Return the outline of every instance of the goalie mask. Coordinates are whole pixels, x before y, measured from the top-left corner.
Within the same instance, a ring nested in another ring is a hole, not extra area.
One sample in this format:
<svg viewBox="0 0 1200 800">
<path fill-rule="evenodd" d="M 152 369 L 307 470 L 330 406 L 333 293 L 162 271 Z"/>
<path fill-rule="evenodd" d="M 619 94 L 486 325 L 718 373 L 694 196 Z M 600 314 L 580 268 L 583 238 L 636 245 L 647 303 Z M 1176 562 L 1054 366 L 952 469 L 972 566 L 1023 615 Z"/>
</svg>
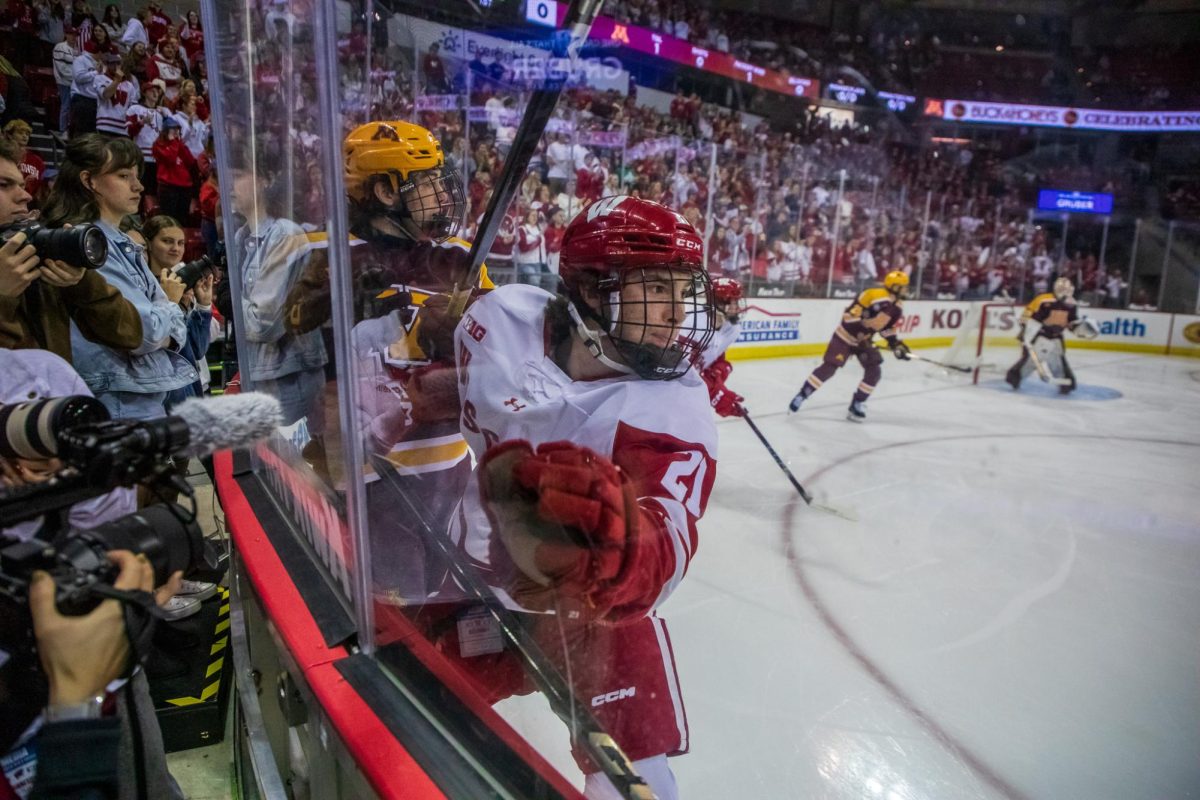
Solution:
<svg viewBox="0 0 1200 800">
<path fill-rule="evenodd" d="M 1074 293 L 1074 286 L 1070 279 L 1065 277 L 1060 277 L 1055 280 L 1052 291 L 1055 298 L 1062 301 L 1072 298 Z"/>
<path fill-rule="evenodd" d="M 683 376 L 707 345 L 716 327 L 711 285 L 703 265 L 703 243 L 696 231 L 681 215 L 657 203 L 626 196 L 600 198 L 571 221 L 564 234 L 560 259 L 560 276 L 570 301 L 569 310 L 577 332 L 593 356 L 610 368 L 647 379 L 668 380 Z"/>
<path fill-rule="evenodd" d="M 418 125 L 401 121 L 378 121 L 365 124 L 353 130 L 344 140 L 345 178 L 347 193 L 352 203 L 366 216 L 384 216 L 414 241 L 442 241 L 458 233 L 465 207 L 465 199 L 461 181 L 456 171 L 446 165 L 441 145 L 429 131 Z M 380 194 L 394 195 L 389 202 Z"/>
</svg>

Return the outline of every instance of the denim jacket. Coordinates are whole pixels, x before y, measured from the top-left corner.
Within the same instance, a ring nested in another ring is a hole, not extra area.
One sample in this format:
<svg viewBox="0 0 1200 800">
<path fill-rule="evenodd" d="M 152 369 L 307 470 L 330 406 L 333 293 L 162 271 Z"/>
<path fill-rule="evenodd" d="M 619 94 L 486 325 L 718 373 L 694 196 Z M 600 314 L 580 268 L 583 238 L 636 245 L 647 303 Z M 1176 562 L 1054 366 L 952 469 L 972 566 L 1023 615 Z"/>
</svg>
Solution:
<svg viewBox="0 0 1200 800">
<path fill-rule="evenodd" d="M 177 304 L 170 301 L 147 265 L 142 248 L 115 227 L 103 221 L 96 221 L 108 240 L 108 260 L 99 270 L 105 280 L 134 305 L 142 321 L 143 333 L 142 345 L 131 351 L 114 349 L 86 340 L 72 322 L 72 357 L 77 370 L 96 396 L 108 392 L 128 392 L 142 394 L 166 392 L 190 384 L 197 379 L 196 369 L 177 351 L 187 339 L 187 329 L 183 310 Z M 171 339 L 167 346 L 159 345 L 166 336 Z"/>
<path fill-rule="evenodd" d="M 267 217 L 253 232 L 247 224 L 235 233 L 233 251 L 240 277 L 243 327 L 239 351 L 251 380 L 274 380 L 298 372 L 323 368 L 327 358 L 320 330 L 297 335 L 288 332 L 283 324 L 287 297 L 307 264 L 311 248 L 304 230 L 293 221 Z"/>
</svg>

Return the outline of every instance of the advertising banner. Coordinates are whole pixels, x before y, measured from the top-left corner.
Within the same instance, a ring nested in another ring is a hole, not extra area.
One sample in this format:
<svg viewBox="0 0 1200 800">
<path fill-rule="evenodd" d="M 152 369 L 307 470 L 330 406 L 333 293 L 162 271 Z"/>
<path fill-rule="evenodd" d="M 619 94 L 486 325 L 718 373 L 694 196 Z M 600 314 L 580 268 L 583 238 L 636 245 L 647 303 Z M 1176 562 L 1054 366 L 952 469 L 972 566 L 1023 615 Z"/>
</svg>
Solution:
<svg viewBox="0 0 1200 800">
<path fill-rule="evenodd" d="M 1001 103 L 992 103 L 953 99 L 925 98 L 925 115 L 957 122 L 1139 132 L 1200 132 L 1200 110 L 1156 111 L 1093 109 Z"/>
</svg>

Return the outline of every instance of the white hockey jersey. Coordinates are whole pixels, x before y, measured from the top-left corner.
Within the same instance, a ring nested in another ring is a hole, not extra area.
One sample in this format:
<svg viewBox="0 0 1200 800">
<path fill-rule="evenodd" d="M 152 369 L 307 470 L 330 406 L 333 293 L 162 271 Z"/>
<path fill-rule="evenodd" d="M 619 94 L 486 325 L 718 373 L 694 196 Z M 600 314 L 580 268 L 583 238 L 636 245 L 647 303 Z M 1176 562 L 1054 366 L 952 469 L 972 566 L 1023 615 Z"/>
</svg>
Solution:
<svg viewBox="0 0 1200 800">
<path fill-rule="evenodd" d="M 736 323 L 726 319 L 719 329 L 715 331 L 711 339 L 701 355 L 699 367 L 701 370 L 705 369 L 722 356 L 737 339 L 741 331 L 740 323 Z"/>
<path fill-rule="evenodd" d="M 532 445 L 567 440 L 612 459 L 632 480 L 641 514 L 640 534 L 621 576 L 610 620 L 642 617 L 663 602 L 680 582 L 697 547 L 696 524 L 703 512 L 716 475 L 717 436 L 704 384 L 694 370 L 673 381 L 647 381 L 631 375 L 590 381 L 572 381 L 548 355 L 545 320 L 550 293 L 528 285 L 505 285 L 479 299 L 469 309 L 455 333 L 455 345 L 462 407 L 460 428 L 477 460 L 496 442 L 523 439 Z M 487 566 L 491 526 L 480 499 L 478 475 L 474 473 L 450 530 L 455 540 L 478 565 Z"/>
</svg>

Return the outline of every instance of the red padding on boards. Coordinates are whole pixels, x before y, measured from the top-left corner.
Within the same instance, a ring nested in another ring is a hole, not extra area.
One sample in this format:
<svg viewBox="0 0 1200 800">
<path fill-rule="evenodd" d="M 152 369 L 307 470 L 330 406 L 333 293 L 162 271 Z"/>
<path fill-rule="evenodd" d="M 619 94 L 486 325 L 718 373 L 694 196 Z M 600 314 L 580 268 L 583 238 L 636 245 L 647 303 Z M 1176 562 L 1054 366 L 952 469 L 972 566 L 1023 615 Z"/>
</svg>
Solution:
<svg viewBox="0 0 1200 800">
<path fill-rule="evenodd" d="M 266 536 L 254 512 L 232 473 L 232 453 L 218 452 L 214 458 L 214 469 L 218 491 L 234 543 L 238 548 L 250 579 L 268 614 L 303 673 L 306 681 L 358 766 L 381 797 L 412 798 L 416 800 L 442 800 L 445 796 L 357 693 L 338 672 L 332 662 L 348 657 L 345 648 L 326 648 L 321 634 L 296 588 Z"/>
</svg>

